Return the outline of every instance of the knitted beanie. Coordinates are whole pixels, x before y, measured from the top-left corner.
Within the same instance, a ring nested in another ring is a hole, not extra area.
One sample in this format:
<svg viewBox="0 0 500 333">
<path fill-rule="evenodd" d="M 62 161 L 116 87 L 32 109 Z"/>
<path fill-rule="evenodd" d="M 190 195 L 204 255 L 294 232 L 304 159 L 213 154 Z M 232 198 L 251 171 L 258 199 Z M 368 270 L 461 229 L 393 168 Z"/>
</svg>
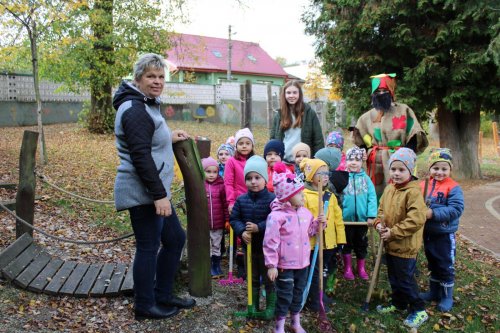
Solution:
<svg viewBox="0 0 500 333">
<path fill-rule="evenodd" d="M 327 147 L 321 149 L 317 151 L 314 157 L 323 161 L 328 165 L 329 171 L 332 171 L 336 169 L 339 165 L 340 164 L 342 155 L 340 149 L 339 149 L 335 147 Z"/>
<path fill-rule="evenodd" d="M 234 147 L 235 143 L 235 137 L 233 136 L 231 136 L 227 138 L 226 143 L 227 144 L 228 144 Z"/>
<path fill-rule="evenodd" d="M 284 156 L 285 147 L 284 144 L 281 140 L 274 139 L 270 139 L 266 144 L 264 148 L 264 158 L 266 157 L 268 153 L 272 151 L 273 152 L 277 153 L 280 157 L 282 160 Z"/>
<path fill-rule="evenodd" d="M 346 160 L 361 160 L 363 159 L 364 151 L 363 149 L 356 146 L 355 146 L 351 148 L 346 152 Z"/>
<path fill-rule="evenodd" d="M 343 149 L 344 143 L 344 139 L 341 132 L 335 131 L 333 131 L 329 133 L 326 140 L 326 146 L 333 145 L 337 147 L 341 150 Z"/>
<path fill-rule="evenodd" d="M 232 145 L 225 143 L 226 144 L 221 144 L 217 150 L 217 157 L 219 153 L 222 150 L 228 151 L 229 155 L 232 156 L 234 155 L 234 147 Z"/>
<path fill-rule="evenodd" d="M 433 148 L 430 152 L 430 154 L 428 160 L 428 168 L 431 168 L 433 164 L 437 163 L 438 162 L 447 162 L 450 166 L 451 169 L 453 167 L 451 150 L 448 148 Z"/>
<path fill-rule="evenodd" d="M 301 151 L 305 151 L 307 154 L 307 158 L 310 158 L 311 156 L 311 150 L 309 146 L 307 144 L 300 142 L 293 147 L 292 152 L 294 158 L 295 158 L 298 152 Z"/>
<path fill-rule="evenodd" d="M 315 174 L 319 168 L 323 166 L 327 166 L 327 165 L 323 160 L 319 159 L 311 159 L 305 158 L 301 161 L 300 166 L 300 170 L 304 173 L 305 179 L 307 182 L 311 182 Z"/>
<path fill-rule="evenodd" d="M 265 180 L 267 183 L 268 181 L 268 176 L 267 163 L 263 157 L 256 155 L 254 155 L 247 160 L 244 169 L 244 175 L 246 179 L 247 174 L 251 172 L 255 172 L 262 176 Z"/>
<path fill-rule="evenodd" d="M 304 189 L 304 185 L 301 179 L 293 173 L 289 171 L 285 164 L 281 162 L 277 162 L 274 166 L 273 182 L 274 192 L 278 200 L 282 202 L 285 202 Z"/>
<path fill-rule="evenodd" d="M 203 158 L 201 161 L 203 169 L 204 170 L 206 170 L 208 167 L 213 166 L 217 167 L 217 170 L 219 167 L 217 161 L 211 157 L 206 157 L 208 158 Z"/>
<path fill-rule="evenodd" d="M 238 130 L 235 135 L 235 145 L 237 144 L 240 139 L 245 137 L 246 138 L 250 139 L 253 145 L 255 145 L 254 137 L 251 131 L 247 128 L 243 128 L 243 129 Z"/>
<path fill-rule="evenodd" d="M 388 163 L 389 168 L 394 161 L 399 161 L 403 162 L 409 171 L 411 175 L 414 175 L 416 163 L 416 155 L 412 149 L 407 148 L 403 147 L 395 151 L 390 157 Z"/>
</svg>

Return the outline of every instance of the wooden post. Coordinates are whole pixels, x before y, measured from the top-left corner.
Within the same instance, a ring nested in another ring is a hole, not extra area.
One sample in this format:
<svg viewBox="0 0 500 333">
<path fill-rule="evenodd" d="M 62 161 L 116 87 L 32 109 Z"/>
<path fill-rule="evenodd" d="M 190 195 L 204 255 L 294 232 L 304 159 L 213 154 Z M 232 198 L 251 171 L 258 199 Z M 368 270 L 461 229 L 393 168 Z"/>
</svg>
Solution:
<svg viewBox="0 0 500 333">
<path fill-rule="evenodd" d="M 196 139 L 196 143 L 200 156 L 200 158 L 206 158 L 210 156 L 211 146 L 211 140 L 205 137 L 197 136 Z"/>
<path fill-rule="evenodd" d="M 246 102 L 245 95 L 245 85 L 241 84 L 243 85 L 240 85 L 240 110 L 241 114 L 240 121 L 240 128 L 245 128 L 246 119 L 245 118 L 246 113 L 245 112 L 245 106 Z"/>
<path fill-rule="evenodd" d="M 34 215 L 34 206 L 36 181 L 34 171 L 35 171 L 37 143 L 39 133 L 25 130 L 24 133 L 20 154 L 19 167 L 19 183 L 16 198 L 16 205 L 15 207 L 16 215 L 33 225 Z M 25 233 L 29 233 L 33 237 L 33 230 L 23 225 L 20 221 L 16 221 L 16 239 L 20 237 Z"/>
<path fill-rule="evenodd" d="M 273 124 L 273 117 L 274 119 L 273 108 L 272 91 L 272 87 L 270 83 L 267 83 L 267 126 L 268 130 L 270 130 Z"/>
<path fill-rule="evenodd" d="M 183 176 L 184 181 L 187 213 L 187 238 L 188 260 L 189 291 L 192 296 L 199 297 L 206 297 L 212 295 L 212 281 L 210 273 L 210 243 L 209 238 L 208 207 L 204 183 L 203 171 L 197 148 L 195 142 L 191 139 L 176 142 L 173 146 L 175 156 Z"/>
<path fill-rule="evenodd" d="M 482 153 L 483 137 L 483 132 L 481 131 L 479 131 L 479 141 L 478 154 L 478 158 L 481 163 L 482 160 Z"/>
<path fill-rule="evenodd" d="M 498 126 L 497 122 L 493 122 L 492 125 L 493 138 L 495 147 L 496 150 L 498 155 L 500 156 L 500 148 L 499 139 Z"/>
<path fill-rule="evenodd" d="M 251 131 L 251 127 L 252 107 L 252 84 L 250 80 L 246 80 L 245 85 L 245 106 L 244 110 L 245 116 L 244 115 L 245 122 L 243 128 L 249 128 Z"/>
</svg>

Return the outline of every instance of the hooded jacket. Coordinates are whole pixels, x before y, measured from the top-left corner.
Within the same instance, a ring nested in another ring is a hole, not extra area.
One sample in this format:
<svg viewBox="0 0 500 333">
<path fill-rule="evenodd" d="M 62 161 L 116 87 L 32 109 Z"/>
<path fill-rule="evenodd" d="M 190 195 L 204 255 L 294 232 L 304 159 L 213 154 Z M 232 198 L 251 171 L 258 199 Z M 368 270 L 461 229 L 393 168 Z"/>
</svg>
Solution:
<svg viewBox="0 0 500 333">
<path fill-rule="evenodd" d="M 224 181 L 226 189 L 226 198 L 228 206 L 233 206 L 237 198 L 244 193 L 248 191 L 245 184 L 244 168 L 248 158 L 241 156 L 237 157 L 233 156 L 226 162 L 224 174 Z"/>
<path fill-rule="evenodd" d="M 359 171 L 361 172 L 349 172 L 349 182 L 343 193 L 343 207 L 342 212 L 344 221 L 350 221 L 354 222 L 361 221 L 367 221 L 368 218 L 375 218 L 377 214 L 377 199 L 374 186 L 370 178 L 366 174 L 364 170 Z"/>
<path fill-rule="evenodd" d="M 459 219 L 463 212 L 464 208 L 464 199 L 462 190 L 458 183 L 449 177 L 439 182 L 431 177 L 430 181 L 428 193 L 426 200 L 432 210 L 433 217 L 425 222 L 424 234 L 440 234 L 453 233 L 458 230 L 459 223 Z M 425 182 L 421 182 L 422 193 L 425 186 Z"/>
<path fill-rule="evenodd" d="M 117 111 L 115 119 L 115 129 L 116 145 L 120 162 L 117 171 L 114 188 L 115 204 L 117 210 L 122 210 L 141 205 L 153 204 L 157 200 L 170 196 L 170 188 L 173 177 L 174 158 L 173 154 L 171 133 L 161 113 L 159 98 L 148 98 L 133 85 L 124 81 L 120 85 L 113 98 L 113 106 Z"/>
<path fill-rule="evenodd" d="M 386 227 L 390 227 L 391 235 L 389 240 L 384 242 L 386 252 L 394 256 L 404 258 L 415 258 L 422 244 L 423 227 L 426 219 L 426 212 L 427 210 L 418 181 L 413 180 L 400 187 L 390 184 L 386 187 L 380 200 L 378 212 L 378 217 L 383 216 L 383 221 Z"/>
<path fill-rule="evenodd" d="M 342 212 L 339 206 L 335 195 L 331 195 L 329 200 L 328 209 L 326 216 L 327 224 L 323 232 L 324 234 L 324 249 L 333 249 L 342 244 L 346 244 L 345 227 L 342 218 Z M 318 191 L 311 189 L 306 183 L 306 188 L 304 189 L 305 207 L 312 213 L 315 218 L 319 215 L 318 202 Z M 316 237 L 310 238 L 311 250 L 316 245 Z"/>
<path fill-rule="evenodd" d="M 225 221 L 229 221 L 229 216 L 226 199 L 225 188 L 223 178 L 219 176 L 211 183 L 205 180 L 205 187 L 207 199 L 208 207 L 208 214 L 210 226 L 211 230 L 223 229 L 225 225 Z"/>
<path fill-rule="evenodd" d="M 276 199 L 271 204 L 272 211 L 269 215 L 266 222 L 266 228 L 263 245 L 266 267 L 270 268 L 291 269 L 301 269 L 310 265 L 310 248 L 309 237 L 313 236 L 317 231 L 318 223 L 313 217 L 310 211 L 303 207 L 296 209 L 287 201 L 283 203 Z"/>
</svg>

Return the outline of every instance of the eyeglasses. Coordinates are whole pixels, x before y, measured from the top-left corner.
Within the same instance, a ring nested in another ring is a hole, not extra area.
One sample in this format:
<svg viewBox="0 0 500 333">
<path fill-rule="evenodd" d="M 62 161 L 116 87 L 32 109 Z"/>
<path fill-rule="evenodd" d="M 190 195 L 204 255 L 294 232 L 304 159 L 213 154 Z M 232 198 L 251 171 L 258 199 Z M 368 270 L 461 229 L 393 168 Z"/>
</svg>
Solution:
<svg viewBox="0 0 500 333">
<path fill-rule="evenodd" d="M 323 177 L 327 177 L 329 176 L 329 172 L 317 172 L 316 175 L 323 176 Z"/>
</svg>

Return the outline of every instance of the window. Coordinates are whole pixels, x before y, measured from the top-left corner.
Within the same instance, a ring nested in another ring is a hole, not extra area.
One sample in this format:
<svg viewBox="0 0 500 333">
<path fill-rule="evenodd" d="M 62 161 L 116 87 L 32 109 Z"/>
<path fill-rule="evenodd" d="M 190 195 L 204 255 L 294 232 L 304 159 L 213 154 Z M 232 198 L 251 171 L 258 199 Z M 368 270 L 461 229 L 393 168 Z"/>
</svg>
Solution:
<svg viewBox="0 0 500 333">
<path fill-rule="evenodd" d="M 222 58 L 222 56 L 221 52 L 214 50 L 211 52 L 213 53 L 215 57 L 220 58 Z"/>
<path fill-rule="evenodd" d="M 249 60 L 255 63 L 257 60 L 253 55 L 249 54 L 248 53 L 247 57 Z"/>
</svg>

